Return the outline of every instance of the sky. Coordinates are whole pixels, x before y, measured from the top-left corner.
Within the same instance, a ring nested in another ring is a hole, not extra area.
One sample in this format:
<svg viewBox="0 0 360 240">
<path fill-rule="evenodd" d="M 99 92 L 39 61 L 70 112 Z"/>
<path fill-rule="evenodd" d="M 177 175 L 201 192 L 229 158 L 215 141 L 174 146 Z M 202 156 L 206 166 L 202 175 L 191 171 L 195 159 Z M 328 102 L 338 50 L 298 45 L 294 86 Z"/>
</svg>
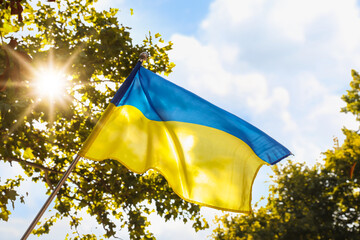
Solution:
<svg viewBox="0 0 360 240">
<path fill-rule="evenodd" d="M 342 128 L 359 129 L 352 115 L 340 113 L 340 109 L 344 106 L 341 97 L 349 87 L 351 79 L 351 69 L 360 70 L 360 1 L 353 0 L 342 1 L 332 0 L 271 0 L 200 0 L 196 1 L 144 0 L 100 0 L 97 4 L 98 8 L 116 7 L 120 9 L 118 16 L 123 25 L 132 27 L 131 34 L 135 43 L 140 43 L 150 31 L 153 35 L 160 33 L 163 39 L 174 43 L 173 50 L 169 53 L 170 60 L 177 65 L 167 79 L 195 93 L 222 108 L 233 113 L 261 129 L 291 150 L 294 156 L 288 158 L 295 162 L 304 162 L 310 166 L 322 160 L 321 153 L 333 147 L 334 136 L 343 141 Z M 8 223 L 0 223 L 0 237 L 6 239 L 19 239 L 39 210 L 47 198 L 43 184 L 26 181 L 21 190 L 29 192 L 25 205 L 17 203 Z M 151 218 L 151 230 L 158 239 L 204 239 L 211 234 L 211 229 L 195 233 L 190 224 L 171 221 L 166 223 L 154 214 Z M 253 204 L 260 200 L 261 196 L 267 197 L 271 171 L 270 167 L 264 165 L 258 174 L 253 187 Z M 33 236 L 28 239 L 64 239 L 68 229 L 66 221 L 58 221 L 49 235 L 40 237 Z M 101 233 L 101 228 L 83 212 L 86 222 L 79 230 L 84 233 Z M 13 176 L 20 171 L 19 166 L 0 163 L 0 175 L 2 179 Z M 211 222 L 214 215 L 222 215 L 221 211 L 203 208 L 201 213 Z M 123 239 L 128 239 L 126 232 L 120 231 L 119 236 Z M 130 15 L 130 8 L 134 9 L 134 14 Z"/>
</svg>

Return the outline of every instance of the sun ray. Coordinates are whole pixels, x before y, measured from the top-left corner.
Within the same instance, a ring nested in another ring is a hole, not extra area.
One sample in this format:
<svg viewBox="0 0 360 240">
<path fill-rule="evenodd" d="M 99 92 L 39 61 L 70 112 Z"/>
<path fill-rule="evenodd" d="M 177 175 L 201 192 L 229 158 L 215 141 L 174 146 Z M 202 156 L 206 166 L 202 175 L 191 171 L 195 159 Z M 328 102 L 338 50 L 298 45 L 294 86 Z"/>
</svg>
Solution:
<svg viewBox="0 0 360 240">
<path fill-rule="evenodd" d="M 24 97 L 25 98 L 33 99 L 33 102 L 24 110 L 16 120 L 16 123 L 10 128 L 8 133 L 1 139 L 5 140 L 8 139 L 11 135 L 20 125 L 36 106 L 42 102 L 49 103 L 47 123 L 48 121 L 48 130 L 52 126 L 55 119 L 56 109 L 55 105 L 63 106 L 67 103 L 74 101 L 71 94 L 73 86 L 71 83 L 71 77 L 67 73 L 78 56 L 81 51 L 83 50 L 84 44 L 81 44 L 74 49 L 73 49 L 71 54 L 65 63 L 58 63 L 54 57 L 54 53 L 52 49 L 49 49 L 48 60 L 42 65 L 35 65 L 30 56 L 26 54 L 21 54 L 17 51 L 7 46 L 4 47 L 10 56 L 18 62 L 23 72 L 26 76 L 26 81 L 9 81 L 7 85 L 16 89 L 20 89 L 26 87 L 30 88 L 28 92 Z"/>
<path fill-rule="evenodd" d="M 64 94 L 66 86 L 65 82 L 66 76 L 61 72 L 56 69 L 50 64 L 50 65 L 45 68 L 40 69 L 37 73 L 36 77 L 33 81 L 33 85 L 35 88 L 35 92 L 39 97 L 41 99 L 44 97 L 52 102 L 59 99 Z"/>
<path fill-rule="evenodd" d="M 22 70 L 26 72 L 26 82 L 14 81 L 9 81 L 7 86 L 17 89 L 28 87 L 30 88 L 30 92 L 23 97 L 28 98 L 33 98 L 34 102 L 29 105 L 17 119 L 15 124 L 10 128 L 8 133 L 3 140 L 11 135 L 19 126 L 23 121 L 25 117 L 29 115 L 34 108 L 40 103 L 39 99 L 49 100 L 49 110 L 48 114 L 51 115 L 48 119 L 51 123 L 54 119 L 55 108 L 54 104 L 63 104 L 70 99 L 66 94 L 66 82 L 70 80 L 67 74 L 66 75 L 67 70 L 72 64 L 80 52 L 82 47 L 77 48 L 65 64 L 57 68 L 53 53 L 50 49 L 48 59 L 44 66 L 38 67 L 34 65 L 31 61 L 18 52 L 8 46 L 4 46 L 9 55 L 18 62 Z"/>
<path fill-rule="evenodd" d="M 3 136 L 2 141 L 6 141 L 11 135 L 18 127 L 24 120 L 27 115 L 37 106 L 39 102 L 34 102 L 30 104 L 20 116 L 20 117 L 17 118 L 16 121 L 9 130 L 7 134 Z"/>
</svg>

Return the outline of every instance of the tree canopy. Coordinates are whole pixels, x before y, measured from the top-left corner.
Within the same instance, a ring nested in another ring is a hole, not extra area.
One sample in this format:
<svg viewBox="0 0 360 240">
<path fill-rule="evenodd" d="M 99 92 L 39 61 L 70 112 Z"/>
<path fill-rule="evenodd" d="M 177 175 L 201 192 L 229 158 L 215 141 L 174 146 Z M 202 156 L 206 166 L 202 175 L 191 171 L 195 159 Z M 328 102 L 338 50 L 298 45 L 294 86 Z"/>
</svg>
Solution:
<svg viewBox="0 0 360 240">
<path fill-rule="evenodd" d="M 267 204 L 248 216 L 239 215 L 234 217 L 227 215 L 217 219 L 218 227 L 214 230 L 213 239 L 285 239 L 359 239 L 360 233 L 360 140 L 359 131 L 351 130 L 344 128 L 345 142 L 340 146 L 336 140 L 334 148 L 325 152 L 323 162 L 311 167 L 298 163 L 289 162 L 282 167 L 274 166 L 274 182 L 271 186 Z M 360 104 L 359 92 L 360 88 L 360 75 L 353 69 L 352 74 L 353 79 L 350 84 L 351 88 L 342 98 L 348 104 L 341 111 L 353 113 L 359 122 Z"/>
<path fill-rule="evenodd" d="M 48 195 L 58 182 L 98 120 L 117 89 L 135 65 L 140 53 L 146 51 L 150 53 L 150 58 L 145 67 L 157 73 L 169 74 L 174 66 L 169 60 L 167 53 L 172 47 L 172 42 L 165 43 L 158 33 L 154 37 L 149 33 L 141 44 L 134 44 L 130 35 L 130 29 L 119 23 L 117 18 L 118 10 L 112 8 L 107 11 L 99 11 L 92 6 L 94 0 L 64 0 L 50 5 L 43 2 L 35 4 L 30 1 L 10 1 L 16 3 L 15 7 L 5 1 L 0 1 L 1 13 L 0 27 L 1 37 L 0 60 L 0 135 L 2 143 L 0 147 L 0 161 L 20 164 L 27 177 L 33 181 L 46 183 Z M 153 234 L 148 230 L 149 222 L 147 218 L 153 207 L 156 213 L 165 219 L 180 219 L 184 222 L 191 221 L 195 230 L 205 229 L 208 225 L 199 212 L 199 206 L 184 201 L 175 194 L 161 175 L 151 171 L 143 175 L 133 173 L 116 161 L 110 160 L 96 162 L 83 159 L 79 163 L 57 195 L 52 217 L 35 229 L 33 233 L 40 235 L 48 233 L 56 220 L 70 216 L 70 225 L 75 230 L 81 223 L 80 211 L 85 210 L 105 229 L 105 238 L 113 237 L 120 228 L 127 228 L 131 239 L 154 238 Z M 0 179 L 0 221 L 7 221 L 12 210 L 10 204 L 18 200 L 26 203 L 26 197 L 17 191 L 24 178 L 15 176 L 10 179 Z M 49 89 L 38 91 L 39 81 L 50 69 L 53 76 L 59 74 L 64 90 L 51 93 Z M 83 233 L 73 238 L 77 239 L 97 239 L 95 235 Z"/>
</svg>

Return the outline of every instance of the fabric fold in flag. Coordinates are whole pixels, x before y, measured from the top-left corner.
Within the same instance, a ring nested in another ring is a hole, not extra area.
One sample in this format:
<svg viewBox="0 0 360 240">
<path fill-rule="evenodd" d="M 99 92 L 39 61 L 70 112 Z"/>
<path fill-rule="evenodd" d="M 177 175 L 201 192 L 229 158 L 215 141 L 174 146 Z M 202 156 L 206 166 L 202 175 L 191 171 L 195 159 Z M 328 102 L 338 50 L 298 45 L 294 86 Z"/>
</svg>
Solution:
<svg viewBox="0 0 360 240">
<path fill-rule="evenodd" d="M 257 128 L 232 114 L 212 104 L 192 93 L 166 80 L 160 76 L 142 67 L 140 61 L 126 80 L 119 89 L 80 151 L 79 155 L 88 159 L 97 160 L 113 159 L 117 160 L 129 169 L 137 173 L 143 173 L 150 169 L 154 169 L 162 174 L 176 193 L 185 200 L 202 205 L 219 209 L 237 212 L 251 212 L 251 200 L 252 186 L 257 173 L 261 166 L 265 164 L 274 164 L 290 155 L 290 151 L 272 138 Z"/>
</svg>

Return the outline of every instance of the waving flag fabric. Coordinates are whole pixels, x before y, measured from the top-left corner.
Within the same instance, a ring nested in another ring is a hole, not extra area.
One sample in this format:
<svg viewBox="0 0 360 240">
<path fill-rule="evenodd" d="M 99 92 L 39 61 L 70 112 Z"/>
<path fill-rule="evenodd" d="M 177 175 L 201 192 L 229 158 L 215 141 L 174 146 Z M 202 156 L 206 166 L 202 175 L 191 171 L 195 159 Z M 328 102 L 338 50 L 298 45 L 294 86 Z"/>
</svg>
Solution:
<svg viewBox="0 0 360 240">
<path fill-rule="evenodd" d="M 260 130 L 245 121 L 186 90 L 168 81 L 156 74 L 142 67 L 139 62 L 114 97 L 78 155 L 95 160 L 114 159 L 119 161 L 129 169 L 137 173 L 143 173 L 150 169 L 155 169 L 165 177 L 172 188 L 180 197 L 191 202 L 219 209 L 240 212 L 250 212 L 252 184 L 260 167 L 265 164 L 273 164 L 290 155 L 290 151 Z"/>
</svg>

